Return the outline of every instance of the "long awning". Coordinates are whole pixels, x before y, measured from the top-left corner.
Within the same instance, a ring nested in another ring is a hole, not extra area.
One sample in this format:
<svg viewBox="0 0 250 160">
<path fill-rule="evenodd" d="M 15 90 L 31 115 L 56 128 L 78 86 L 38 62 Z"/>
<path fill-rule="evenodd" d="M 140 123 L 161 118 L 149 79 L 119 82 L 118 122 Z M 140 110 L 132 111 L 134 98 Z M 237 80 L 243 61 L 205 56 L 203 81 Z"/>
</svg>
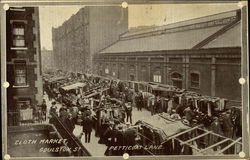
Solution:
<svg viewBox="0 0 250 160">
<path fill-rule="evenodd" d="M 59 77 L 54 77 L 50 79 L 49 78 L 49 82 L 53 82 L 58 81 L 65 79 L 67 79 L 65 77 L 61 76 Z"/>
<path fill-rule="evenodd" d="M 77 83 L 66 86 L 62 87 L 63 90 L 70 90 L 75 89 L 86 86 L 86 83 L 82 83 L 78 82 Z"/>
<path fill-rule="evenodd" d="M 172 85 L 158 84 L 153 83 L 149 83 L 149 84 L 152 88 L 153 90 L 164 91 L 172 91 L 177 87 L 172 86 Z"/>
</svg>

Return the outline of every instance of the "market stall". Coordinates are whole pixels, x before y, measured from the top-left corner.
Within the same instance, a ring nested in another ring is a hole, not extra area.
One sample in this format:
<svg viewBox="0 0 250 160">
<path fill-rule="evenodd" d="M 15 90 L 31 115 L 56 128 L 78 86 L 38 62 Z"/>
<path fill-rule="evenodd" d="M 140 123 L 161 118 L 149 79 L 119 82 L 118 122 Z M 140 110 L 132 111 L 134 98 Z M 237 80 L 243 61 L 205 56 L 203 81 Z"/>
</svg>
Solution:
<svg viewBox="0 0 250 160">
<path fill-rule="evenodd" d="M 182 119 L 171 116 L 167 114 L 158 114 L 149 118 L 145 118 L 136 122 L 136 125 L 140 125 L 144 129 L 140 131 L 140 135 L 143 140 L 142 145 L 155 144 L 162 144 L 166 148 L 158 152 L 150 151 L 154 154 L 160 154 L 174 155 L 178 154 L 191 155 L 205 155 L 212 152 L 216 155 L 225 154 L 237 154 L 241 151 L 242 147 L 242 141 L 241 137 L 237 136 L 233 136 L 222 130 L 218 133 L 218 129 L 221 125 L 218 120 L 218 124 L 215 120 L 213 124 L 208 127 L 201 123 L 191 124 Z"/>
<path fill-rule="evenodd" d="M 64 94 L 67 93 L 72 93 L 77 95 L 78 94 L 83 94 L 86 90 L 86 83 L 78 82 L 64 86 L 60 87 L 59 90 L 60 92 Z"/>
</svg>

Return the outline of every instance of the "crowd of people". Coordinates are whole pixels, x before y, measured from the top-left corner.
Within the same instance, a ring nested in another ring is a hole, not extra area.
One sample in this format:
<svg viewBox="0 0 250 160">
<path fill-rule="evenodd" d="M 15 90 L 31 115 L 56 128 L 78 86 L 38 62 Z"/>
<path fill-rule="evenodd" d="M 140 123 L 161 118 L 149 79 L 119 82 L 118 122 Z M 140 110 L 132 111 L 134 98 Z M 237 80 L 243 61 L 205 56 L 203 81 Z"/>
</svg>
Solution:
<svg viewBox="0 0 250 160">
<path fill-rule="evenodd" d="M 92 130 L 95 129 L 96 135 L 100 137 L 99 143 L 109 145 L 116 143 L 114 140 L 117 135 L 121 131 L 124 133 L 132 128 L 137 128 L 133 135 L 137 135 L 138 127 L 133 122 L 133 109 L 140 111 L 144 108 L 150 111 L 152 116 L 161 113 L 167 113 L 172 120 L 181 120 L 184 125 L 191 126 L 202 124 L 208 129 L 229 138 L 232 138 L 241 136 L 241 124 L 240 120 L 241 112 L 235 109 L 226 110 L 226 100 L 214 97 L 203 96 L 199 94 L 182 90 L 169 90 L 162 94 L 158 92 L 149 92 L 141 90 L 134 91 L 122 81 L 109 79 L 102 79 L 99 77 L 94 77 L 76 78 L 76 77 L 59 84 L 62 86 L 76 82 L 83 82 L 87 84 L 87 89 L 83 92 L 65 93 L 65 94 L 58 92 L 58 88 L 46 87 L 47 94 L 53 95 L 50 99 L 54 98 L 49 112 L 51 116 L 56 115 L 60 118 L 63 123 L 68 130 L 73 133 L 76 124 L 82 126 L 82 132 L 79 137 L 80 139 L 85 134 L 85 143 L 90 143 Z M 56 103 L 61 103 L 62 106 L 57 114 Z M 110 155 L 114 154 L 107 151 L 105 154 Z M 217 127 L 210 127 L 215 125 Z M 131 136 L 135 138 L 136 136 Z"/>
</svg>

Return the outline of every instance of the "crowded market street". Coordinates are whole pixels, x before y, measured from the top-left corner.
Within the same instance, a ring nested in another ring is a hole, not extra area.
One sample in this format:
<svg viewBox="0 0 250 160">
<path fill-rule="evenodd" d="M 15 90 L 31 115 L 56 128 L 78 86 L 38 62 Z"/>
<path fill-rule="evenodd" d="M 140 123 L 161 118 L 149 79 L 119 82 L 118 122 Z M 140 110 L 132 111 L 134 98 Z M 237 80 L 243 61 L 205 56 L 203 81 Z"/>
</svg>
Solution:
<svg viewBox="0 0 250 160">
<path fill-rule="evenodd" d="M 79 157 L 90 156 L 94 157 L 113 156 L 152 156 L 175 155 L 214 156 L 229 155 L 237 156 L 245 150 L 247 132 L 244 128 L 248 119 L 247 92 L 244 88 L 247 71 L 242 64 L 245 60 L 246 55 L 242 56 L 242 50 L 248 47 L 242 47 L 242 29 L 246 12 L 233 4 L 231 10 L 213 4 L 193 4 L 189 6 L 196 8 L 203 6 L 205 10 L 197 10 L 192 17 L 188 12 L 195 10 L 184 5 L 176 5 L 176 9 L 172 9 L 170 4 L 160 5 L 133 5 L 127 5 L 121 5 L 80 5 L 60 7 L 53 6 L 35 7 L 7 7 L 6 14 L 6 54 L 2 56 L 7 60 L 4 73 L 6 77 L 4 81 L 8 85 L 3 91 L 7 108 L 6 118 L 8 141 L 7 148 L 12 157 L 33 157 L 37 155 L 41 157 Z M 142 20 L 139 25 L 132 21 L 134 17 Z M 156 22 L 144 23 L 155 19 Z M 188 16 L 182 19 L 183 14 Z M 152 14 L 151 18 L 147 17 Z"/>
<path fill-rule="evenodd" d="M 93 130 L 93 132 L 91 135 L 91 143 L 84 143 L 84 137 L 81 138 L 81 141 L 89 152 L 93 155 L 98 156 L 104 156 L 104 152 L 106 151 L 106 145 L 102 144 L 98 144 L 98 142 L 99 138 L 95 136 L 95 130 Z M 139 118 L 144 116 L 148 117 L 151 116 L 151 113 L 147 110 L 143 108 L 142 111 L 138 111 L 135 107 L 132 111 L 133 118 L 134 122 L 135 122 L 141 119 Z M 77 138 L 82 132 L 82 126 L 78 125 L 75 125 L 75 129 L 74 129 L 73 133 Z M 46 106 L 50 106 L 53 101 L 54 100 L 49 100 L 47 93 L 46 95 L 45 93 L 44 98 L 46 101 Z M 62 104 L 58 103 L 56 104 L 57 108 L 58 113 L 59 111 L 62 106 Z M 47 107 L 47 115 L 49 115 L 49 107 Z M 48 123 L 49 118 L 47 120 L 42 123 Z"/>
<path fill-rule="evenodd" d="M 241 147 L 240 143 L 241 138 L 237 138 L 238 131 L 236 127 L 233 131 L 226 132 L 222 130 L 219 132 L 210 126 L 215 125 L 219 122 L 217 117 L 224 121 L 226 120 L 226 115 L 235 114 L 236 117 L 240 115 L 236 108 L 232 109 L 228 108 L 225 104 L 226 99 L 222 99 L 215 97 L 202 96 L 194 92 L 187 91 L 168 85 L 161 85 L 153 83 L 145 83 L 129 81 L 129 82 L 116 79 L 110 79 L 94 75 L 67 73 L 59 72 L 50 73 L 44 76 L 44 100 L 46 103 L 46 119 L 45 123 L 51 123 L 60 128 L 64 128 L 66 132 L 72 136 L 77 138 L 89 153 L 96 156 L 113 155 L 120 155 L 127 152 L 133 155 L 148 154 L 162 154 L 164 149 L 171 140 L 175 140 L 190 146 L 182 151 L 174 150 L 170 152 L 182 152 L 186 154 L 194 154 L 196 155 L 214 153 L 218 150 L 213 147 L 220 148 L 214 144 L 222 144 L 230 153 L 239 151 Z M 126 145 L 132 147 L 145 146 L 147 147 L 133 149 L 125 148 Z M 214 143 L 210 146 L 206 144 L 208 139 L 213 139 Z M 183 135 L 188 136 L 187 139 L 178 139 Z M 85 121 L 91 116 L 91 121 Z M 205 141 L 205 147 L 200 148 Z M 155 150 L 160 145 L 161 149 Z M 183 104 L 189 106 L 183 108 Z M 53 119 L 59 119 L 58 123 Z M 129 135 L 130 140 L 125 138 Z M 151 139 L 149 134 L 153 133 Z M 226 141 L 233 141 L 231 144 Z M 167 93 L 166 97 L 162 96 Z M 231 145 L 235 145 L 232 149 Z M 193 142 L 189 144 L 186 142 Z M 227 138 L 234 137 L 231 139 Z"/>
</svg>

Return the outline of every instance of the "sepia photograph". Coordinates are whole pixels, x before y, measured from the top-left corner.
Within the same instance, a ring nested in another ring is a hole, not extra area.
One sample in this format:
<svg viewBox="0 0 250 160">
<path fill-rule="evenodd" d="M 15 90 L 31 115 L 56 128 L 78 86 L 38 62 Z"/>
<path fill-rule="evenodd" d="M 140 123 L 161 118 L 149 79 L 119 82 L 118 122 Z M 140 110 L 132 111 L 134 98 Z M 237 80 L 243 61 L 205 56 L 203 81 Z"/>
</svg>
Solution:
<svg viewBox="0 0 250 160">
<path fill-rule="evenodd" d="M 247 2 L 241 1 L 209 3 L 136 3 L 122 1 L 118 3 L 103 3 L 92 5 L 81 3 L 49 4 L 1 3 L 1 89 L 3 157 L 7 159 L 28 157 L 32 159 L 56 157 L 120 157 L 117 159 L 126 159 L 135 157 L 161 159 L 165 157 L 172 157 L 176 158 L 189 156 L 203 158 L 209 156 L 229 159 L 234 158 L 249 158 L 249 106 L 247 86 L 248 58 L 246 37 L 247 33 Z"/>
</svg>

